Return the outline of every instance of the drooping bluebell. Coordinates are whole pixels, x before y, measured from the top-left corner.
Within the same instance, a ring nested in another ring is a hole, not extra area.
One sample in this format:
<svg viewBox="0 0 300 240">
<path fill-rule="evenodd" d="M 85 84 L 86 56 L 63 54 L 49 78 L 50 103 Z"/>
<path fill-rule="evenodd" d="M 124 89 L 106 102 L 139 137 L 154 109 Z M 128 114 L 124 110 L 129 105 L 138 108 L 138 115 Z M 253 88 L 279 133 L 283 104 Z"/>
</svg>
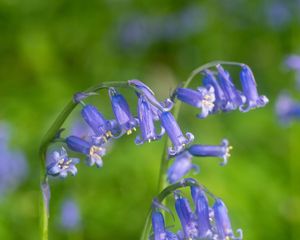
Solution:
<svg viewBox="0 0 300 240">
<path fill-rule="evenodd" d="M 161 123 L 166 132 L 170 139 L 173 145 L 172 147 L 169 147 L 168 151 L 170 155 L 174 155 L 179 153 L 185 149 L 186 145 L 193 141 L 194 137 L 192 133 L 187 132 L 185 137 L 183 134 L 181 130 L 172 113 L 170 112 L 161 112 L 160 117 Z"/>
<path fill-rule="evenodd" d="M 62 178 L 68 177 L 67 176 L 69 172 L 73 176 L 77 174 L 77 169 L 75 165 L 79 163 L 79 159 L 77 158 L 69 158 L 69 157 L 66 150 L 62 147 L 59 151 L 54 151 L 47 156 L 47 163 L 46 167 L 47 171 L 47 175 L 54 176 L 54 177 L 58 176 Z"/>
<path fill-rule="evenodd" d="M 257 88 L 255 79 L 251 70 L 247 65 L 243 65 L 242 68 L 240 75 L 241 82 L 243 90 L 243 94 L 245 95 L 246 99 L 246 107 L 242 106 L 242 105 L 239 107 L 240 111 L 246 112 L 254 108 L 260 107 L 264 107 L 268 102 L 269 101 L 266 96 L 262 95 L 260 97 L 257 91 Z"/>
<path fill-rule="evenodd" d="M 211 113 L 214 107 L 215 96 L 214 93 L 214 89 L 211 85 L 209 88 L 200 87 L 196 90 L 198 91 L 192 89 L 186 88 L 177 88 L 176 91 L 176 98 L 185 103 L 201 109 L 201 113 L 197 115 L 197 117 L 202 118 L 203 118 L 207 117 L 209 113 Z"/>
<path fill-rule="evenodd" d="M 156 130 L 154 122 L 154 118 L 153 113 L 150 106 L 151 103 L 149 103 L 144 95 L 140 95 L 139 97 L 138 104 L 138 119 L 139 119 L 141 135 L 136 137 L 135 143 L 137 144 L 141 144 L 145 142 L 149 142 L 160 139 L 164 133 L 165 132 L 164 128 L 161 128 L 161 132 L 157 135 Z"/>
<path fill-rule="evenodd" d="M 81 153 L 87 156 L 87 161 L 86 161 L 88 166 L 93 166 L 95 163 L 97 167 L 102 167 L 103 165 L 102 157 L 106 154 L 106 149 L 101 145 L 95 145 L 85 140 L 75 136 L 70 136 L 66 138 L 66 143 L 69 149 L 73 150 L 73 151 Z"/>
<path fill-rule="evenodd" d="M 136 127 L 137 127 L 139 123 L 137 119 L 134 118 L 131 112 L 128 104 L 125 98 L 114 88 L 109 88 L 109 95 L 111 100 L 112 108 L 115 118 L 119 126 L 121 131 L 120 136 L 126 133 L 128 135 L 132 133 L 134 131 L 136 131 Z"/>
</svg>

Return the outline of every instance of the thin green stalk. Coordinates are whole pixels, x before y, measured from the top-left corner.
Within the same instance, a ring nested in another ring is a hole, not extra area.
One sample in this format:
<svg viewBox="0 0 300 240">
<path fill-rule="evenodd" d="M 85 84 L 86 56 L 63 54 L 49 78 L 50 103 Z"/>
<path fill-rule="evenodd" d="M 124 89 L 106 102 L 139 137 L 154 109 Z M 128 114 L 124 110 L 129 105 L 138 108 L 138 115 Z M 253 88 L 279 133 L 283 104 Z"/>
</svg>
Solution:
<svg viewBox="0 0 300 240">
<path fill-rule="evenodd" d="M 65 107 L 63 110 L 58 116 L 44 137 L 41 143 L 39 151 L 40 165 L 40 185 L 41 189 L 40 200 L 40 212 L 41 234 L 41 240 L 48 240 L 48 204 L 45 197 L 45 188 L 43 191 L 42 186 L 48 186 L 48 182 L 46 174 L 46 152 L 49 145 L 54 141 L 58 134 L 61 127 L 67 118 L 75 108 L 79 104 L 72 99 Z M 90 93 L 94 93 L 99 90 L 110 88 L 108 87 L 125 88 L 130 87 L 127 82 L 105 82 L 98 85 L 92 87 L 83 92 L 83 94 L 87 94 L 88 97 Z"/>
</svg>

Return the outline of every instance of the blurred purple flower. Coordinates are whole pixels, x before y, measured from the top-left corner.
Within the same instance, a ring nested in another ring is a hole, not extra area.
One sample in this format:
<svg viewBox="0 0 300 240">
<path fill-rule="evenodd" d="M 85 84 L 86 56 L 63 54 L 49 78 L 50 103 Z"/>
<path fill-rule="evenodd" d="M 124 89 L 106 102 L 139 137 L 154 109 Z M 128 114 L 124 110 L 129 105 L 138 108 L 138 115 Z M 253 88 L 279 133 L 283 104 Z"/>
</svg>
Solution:
<svg viewBox="0 0 300 240">
<path fill-rule="evenodd" d="M 280 93 L 277 99 L 275 106 L 275 110 L 278 118 L 281 123 L 286 125 L 290 123 L 292 120 L 296 119 L 300 119 L 300 102 L 298 102 L 294 101 L 288 93 L 284 92 L 282 93 Z"/>
<path fill-rule="evenodd" d="M 10 128 L 9 124 L 1 123 L 0 128 L 0 150 L 1 154 L 0 159 L 0 197 L 6 194 L 7 192 L 12 191 L 24 180 L 28 172 L 28 168 L 26 158 L 23 152 L 15 150 L 10 149 L 8 140 L 10 139 Z"/>
<path fill-rule="evenodd" d="M 288 56 L 287 56 L 285 60 L 284 61 L 284 65 L 288 68 L 293 70 L 300 71 L 300 55 L 292 54 Z"/>
<path fill-rule="evenodd" d="M 81 220 L 80 211 L 78 206 L 74 201 L 70 199 L 66 199 L 63 203 L 61 209 L 61 215 L 60 219 L 61 227 L 65 230 L 75 230 L 79 228 L 80 226 Z"/>
<path fill-rule="evenodd" d="M 284 27 L 291 21 L 291 17 L 292 17 L 291 11 L 289 8 L 288 2 L 282 1 L 268 1 L 265 5 L 265 11 L 266 23 L 272 28 L 276 30 L 278 30 Z"/>
</svg>

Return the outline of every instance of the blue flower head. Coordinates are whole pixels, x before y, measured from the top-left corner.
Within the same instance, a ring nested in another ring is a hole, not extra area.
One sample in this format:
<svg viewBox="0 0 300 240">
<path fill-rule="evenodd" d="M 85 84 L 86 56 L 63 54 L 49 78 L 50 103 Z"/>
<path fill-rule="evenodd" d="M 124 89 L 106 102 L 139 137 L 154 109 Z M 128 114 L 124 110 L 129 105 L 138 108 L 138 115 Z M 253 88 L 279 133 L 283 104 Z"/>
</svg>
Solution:
<svg viewBox="0 0 300 240">
<path fill-rule="evenodd" d="M 152 218 L 153 236 L 149 238 L 155 240 L 178 240 L 178 237 L 173 233 L 167 230 L 166 231 L 165 225 L 164 218 L 161 212 L 157 210 L 153 210 L 152 214 Z"/>
<path fill-rule="evenodd" d="M 193 157 L 188 151 L 184 151 L 175 157 L 175 159 L 173 163 L 170 167 L 167 172 L 167 178 L 169 183 L 171 183 L 171 184 L 176 182 L 183 178 L 190 170 L 194 168 L 197 172 L 199 169 L 200 168 L 196 165 L 192 163 L 192 157 Z"/>
<path fill-rule="evenodd" d="M 182 232 L 179 232 L 180 239 L 192 239 L 197 238 L 199 234 L 198 233 L 197 224 L 194 218 L 188 199 L 185 198 L 175 193 L 175 200 L 176 198 L 175 204 L 175 208 L 181 224 L 182 228 Z"/>
<path fill-rule="evenodd" d="M 207 87 L 209 88 L 199 87 L 196 92 L 196 90 L 191 89 L 187 88 L 177 88 L 175 93 L 177 98 L 177 99 L 190 105 L 198 108 L 202 110 L 201 114 L 196 115 L 200 118 L 204 118 L 207 117 L 209 113 L 213 112 L 215 97 L 214 92 L 214 88 L 211 86 Z"/>
<path fill-rule="evenodd" d="M 66 138 L 66 143 L 69 149 L 73 150 L 73 151 L 81 153 L 86 155 L 87 157 L 87 161 L 86 161 L 88 166 L 93 166 L 95 163 L 97 167 L 102 167 L 103 165 L 102 157 L 106 154 L 106 149 L 102 146 L 95 145 L 80 138 L 75 136 L 70 136 Z"/>
<path fill-rule="evenodd" d="M 140 95 L 138 101 L 138 117 L 140 125 L 141 135 L 136 137 L 136 141 L 135 139 L 136 144 L 141 144 L 145 142 L 151 142 L 151 141 L 160 139 L 164 133 L 165 132 L 163 128 L 161 128 L 161 132 L 157 135 L 156 130 L 154 123 L 154 117 L 150 106 L 151 104 L 149 103 L 144 95 Z"/>
<path fill-rule="evenodd" d="M 223 162 L 220 164 L 222 165 L 226 165 L 229 157 L 230 157 L 230 151 L 232 148 L 232 146 L 229 146 L 229 143 L 227 139 L 223 139 L 220 145 L 205 145 L 195 144 L 188 148 L 188 152 L 192 155 L 194 156 L 209 157 L 218 157 L 223 159 Z"/>
<path fill-rule="evenodd" d="M 225 93 L 218 82 L 216 78 L 212 72 L 208 70 L 205 70 L 204 72 L 203 85 L 208 89 L 213 88 L 214 90 L 215 99 L 214 103 L 213 112 L 214 113 L 220 110 L 222 111 L 225 110 L 227 102 L 227 99 Z"/>
<path fill-rule="evenodd" d="M 109 94 L 111 101 L 113 112 L 115 116 L 116 121 L 118 124 L 120 128 L 121 134 L 119 135 L 123 135 L 125 133 L 128 135 L 132 133 L 132 131 L 135 131 L 137 126 L 138 126 L 138 120 L 133 117 L 132 115 L 128 104 L 124 97 L 114 88 L 109 88 Z"/>
<path fill-rule="evenodd" d="M 242 106 L 239 107 L 240 111 L 246 112 L 254 108 L 259 107 L 264 107 L 268 102 L 269 101 L 267 97 L 263 95 L 261 96 L 260 97 L 257 91 L 257 88 L 255 79 L 251 70 L 247 65 L 242 65 L 242 70 L 240 74 L 241 84 L 242 84 L 243 92 L 246 98 L 246 109 Z"/>
<path fill-rule="evenodd" d="M 210 212 L 208 200 L 205 193 L 200 187 L 196 186 L 191 186 L 191 193 L 193 200 L 195 208 L 195 216 L 197 224 L 198 234 L 199 238 L 208 238 L 212 237 L 212 227 L 210 221 Z"/>
<path fill-rule="evenodd" d="M 172 113 L 168 112 L 161 112 L 160 117 L 161 123 L 163 127 L 168 135 L 170 139 L 173 144 L 173 147 L 168 148 L 169 155 L 174 155 L 179 153 L 185 149 L 186 145 L 193 141 L 194 137 L 192 133 L 187 132 L 185 137 L 183 134 L 181 130 Z"/>
<path fill-rule="evenodd" d="M 223 68 L 219 63 L 216 67 L 218 71 L 218 77 L 220 84 L 221 88 L 222 88 L 226 97 L 226 105 L 224 111 L 229 111 L 234 110 L 238 108 L 244 104 L 246 99 L 245 98 L 235 87 L 232 81 L 229 73 L 223 69 Z"/>
<path fill-rule="evenodd" d="M 77 169 L 75 165 L 79 163 L 79 159 L 75 158 L 69 158 L 67 153 L 65 149 L 62 147 L 60 151 L 55 151 L 50 154 L 47 158 L 47 168 L 46 166 L 47 171 L 47 175 L 56 176 L 63 178 L 67 177 L 69 171 L 72 176 L 77 175 Z"/>
<path fill-rule="evenodd" d="M 93 131 L 95 135 L 93 136 L 92 137 L 95 142 L 100 143 L 106 142 L 111 136 L 112 138 L 112 133 L 113 129 L 111 121 L 108 120 L 104 118 L 104 117 L 98 110 L 95 106 L 91 105 L 88 105 L 84 106 L 81 112 L 81 114 L 86 123 L 90 126 Z"/>
<path fill-rule="evenodd" d="M 216 230 L 217 233 L 219 238 L 217 239 L 234 239 L 238 240 L 242 239 L 242 233 L 241 229 L 238 230 L 239 236 L 240 237 L 235 237 L 232 229 L 230 220 L 228 215 L 228 211 L 224 203 L 221 199 L 216 199 L 214 204 L 213 207 L 214 216 L 215 220 Z"/>
</svg>

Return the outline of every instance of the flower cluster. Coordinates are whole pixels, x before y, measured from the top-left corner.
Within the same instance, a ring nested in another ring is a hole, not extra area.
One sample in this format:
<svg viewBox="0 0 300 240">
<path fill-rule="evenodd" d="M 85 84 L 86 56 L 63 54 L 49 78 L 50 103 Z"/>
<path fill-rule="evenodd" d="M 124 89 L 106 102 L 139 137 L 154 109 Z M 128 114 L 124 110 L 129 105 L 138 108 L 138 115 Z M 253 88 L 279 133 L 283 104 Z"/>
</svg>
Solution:
<svg viewBox="0 0 300 240">
<path fill-rule="evenodd" d="M 216 197 L 205 189 L 198 186 L 191 186 L 190 188 L 193 204 L 194 212 L 192 209 L 189 200 L 183 196 L 181 192 L 177 191 L 174 192 L 175 200 L 175 206 L 176 212 L 181 224 L 181 229 L 175 233 L 166 228 L 164 218 L 159 205 L 156 201 L 153 202 L 152 221 L 152 225 L 153 233 L 149 239 L 158 240 L 170 240 L 193 239 L 209 239 L 224 240 L 235 239 L 237 240 L 242 239 L 242 230 L 237 230 L 239 236 L 235 238 L 231 225 L 226 206 L 222 200 Z M 214 201 L 212 207 L 209 206 L 209 202 L 206 194 L 211 195 Z"/>
<path fill-rule="evenodd" d="M 173 92 L 172 96 L 161 102 L 157 100 L 153 91 L 146 85 L 138 80 L 128 80 L 127 87 L 133 89 L 137 96 L 138 100 L 136 114 L 133 113 L 125 97 L 114 87 L 108 87 L 108 92 L 111 104 L 113 118 L 108 118 L 93 105 L 84 103 L 87 98 L 94 93 L 79 93 L 74 96 L 74 101 L 82 105 L 81 116 L 86 125 L 89 129 L 86 134 L 81 132 L 77 133 L 75 132 L 63 139 L 65 146 L 49 155 L 47 165 L 47 175 L 66 177 L 69 171 L 73 176 L 78 172 L 75 166 L 80 160 L 68 157 L 67 150 L 82 154 L 86 156 L 86 165 L 91 166 L 96 165 L 98 168 L 103 166 L 103 157 L 106 153 L 108 144 L 112 141 L 125 135 L 129 135 L 139 129 L 141 133 L 134 139 L 137 145 L 149 142 L 160 140 L 165 133 L 168 136 L 172 144 L 168 149 L 169 158 L 175 158 L 175 160 L 169 169 L 167 174 L 168 182 L 173 183 L 179 180 L 193 168 L 197 168 L 191 161 L 193 156 L 208 157 L 206 156 L 217 157 L 224 159 L 221 165 L 226 165 L 231 147 L 227 140 L 223 140 L 221 145 L 205 145 L 195 144 L 191 145 L 194 139 L 194 135 L 189 132 L 184 133 L 175 118 L 171 111 L 176 101 L 180 101 L 195 107 L 201 109 L 201 113 L 197 115 L 200 118 L 205 118 L 210 115 L 219 112 L 228 112 L 236 109 L 245 112 L 257 107 L 263 107 L 268 101 L 267 97 L 258 95 L 256 83 L 251 70 L 246 64 L 235 64 L 241 69 L 240 78 L 242 87 L 242 91 L 238 90 L 233 82 L 229 73 L 223 68 L 221 64 L 217 64 L 212 67 L 200 71 L 203 75 L 202 85 L 195 90 L 187 87 L 179 87 Z"/>
</svg>

